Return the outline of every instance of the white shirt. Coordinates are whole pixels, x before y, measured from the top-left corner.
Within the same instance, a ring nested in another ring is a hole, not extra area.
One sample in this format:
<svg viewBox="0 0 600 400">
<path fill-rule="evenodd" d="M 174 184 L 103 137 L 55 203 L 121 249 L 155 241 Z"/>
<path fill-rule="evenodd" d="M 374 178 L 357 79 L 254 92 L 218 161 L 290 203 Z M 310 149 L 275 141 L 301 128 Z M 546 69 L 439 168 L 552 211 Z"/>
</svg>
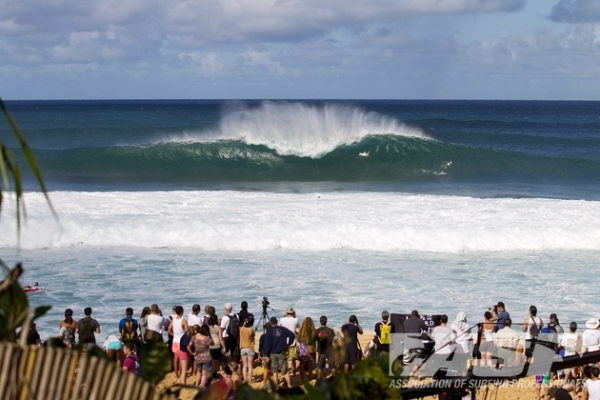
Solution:
<svg viewBox="0 0 600 400">
<path fill-rule="evenodd" d="M 542 321 L 539 317 L 535 316 L 537 317 L 530 316 L 527 320 L 526 340 L 528 340 L 532 339 L 530 331 L 530 329 L 534 324 L 534 320 L 539 332 L 541 330 Z"/>
<path fill-rule="evenodd" d="M 278 325 L 286 328 L 295 334 L 297 329 L 299 325 L 299 322 L 297 318 L 289 316 L 285 316 L 280 319 Z M 294 340 L 294 342 L 290 345 L 296 345 L 296 340 Z"/>
<path fill-rule="evenodd" d="M 223 329 L 223 336 L 224 338 L 228 337 L 227 330 L 230 320 L 230 315 L 236 315 L 232 313 L 233 314 L 226 315 L 223 317 L 222 318 L 220 327 Z"/>
<path fill-rule="evenodd" d="M 583 339 L 583 347 L 587 347 L 587 352 L 596 351 L 600 350 L 600 332 L 596 329 L 587 329 L 582 333 Z"/>
<path fill-rule="evenodd" d="M 155 314 L 149 314 L 146 318 L 147 325 L 146 328 L 148 330 L 152 330 L 157 332 L 162 333 L 162 329 L 164 325 L 164 320 L 162 316 Z"/>
<path fill-rule="evenodd" d="M 462 348 L 462 352 L 466 354 L 470 352 L 469 346 L 472 339 L 471 329 L 465 322 L 463 331 L 456 325 L 452 323 L 451 329 L 455 332 L 456 336 L 455 342 Z M 461 349 L 456 349 L 459 351 Z"/>
<path fill-rule="evenodd" d="M 456 337 L 455 332 L 450 328 L 446 326 L 438 326 L 433 329 L 431 336 L 435 343 L 435 353 L 440 354 L 449 354 L 453 352 L 455 348 L 455 344 L 450 344 Z"/>
<path fill-rule="evenodd" d="M 593 380 L 589 379 L 588 379 L 585 384 L 586 388 L 587 386 L 589 396 L 589 400 L 600 400 L 600 379 Z"/>
<path fill-rule="evenodd" d="M 202 320 L 199 316 L 192 313 L 191 312 L 188 316 L 188 326 L 193 327 L 194 325 L 198 325 L 201 326 L 202 324 Z"/>
<path fill-rule="evenodd" d="M 564 357 L 574 355 L 576 354 L 575 350 L 577 345 L 578 337 L 579 336 L 575 333 L 567 333 L 563 335 L 560 344 L 563 348 L 564 346 Z"/>
</svg>

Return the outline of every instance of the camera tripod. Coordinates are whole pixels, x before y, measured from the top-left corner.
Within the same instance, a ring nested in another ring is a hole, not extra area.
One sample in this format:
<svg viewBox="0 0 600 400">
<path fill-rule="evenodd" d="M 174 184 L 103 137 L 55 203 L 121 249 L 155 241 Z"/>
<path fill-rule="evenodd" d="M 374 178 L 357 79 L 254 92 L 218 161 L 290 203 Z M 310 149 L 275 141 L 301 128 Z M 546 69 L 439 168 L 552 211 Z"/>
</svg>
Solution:
<svg viewBox="0 0 600 400">
<path fill-rule="evenodd" d="M 274 311 L 271 307 L 267 306 L 263 306 L 263 308 L 261 316 L 259 319 L 256 327 L 255 330 L 258 330 L 259 328 L 264 326 L 270 319 L 267 309 L 269 309 L 269 308 Z M 263 334 L 265 331 L 263 327 L 263 329 Z"/>
</svg>

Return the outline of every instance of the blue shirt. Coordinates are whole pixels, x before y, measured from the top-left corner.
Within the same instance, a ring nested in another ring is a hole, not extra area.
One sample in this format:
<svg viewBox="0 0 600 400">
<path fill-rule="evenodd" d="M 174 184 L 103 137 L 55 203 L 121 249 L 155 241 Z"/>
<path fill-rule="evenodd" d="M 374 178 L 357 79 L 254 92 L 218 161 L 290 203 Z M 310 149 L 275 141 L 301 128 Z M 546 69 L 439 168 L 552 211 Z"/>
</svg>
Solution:
<svg viewBox="0 0 600 400">
<path fill-rule="evenodd" d="M 506 310 L 497 314 L 497 318 L 495 331 L 497 331 L 504 328 L 504 322 L 507 318 L 511 318 L 509 314 Z"/>
<path fill-rule="evenodd" d="M 286 351 L 289 345 L 293 343 L 295 339 L 295 334 L 288 329 L 284 327 L 280 326 L 276 326 L 271 328 L 263 335 L 264 338 L 263 355 L 269 358 L 271 353 L 282 353 Z"/>
</svg>

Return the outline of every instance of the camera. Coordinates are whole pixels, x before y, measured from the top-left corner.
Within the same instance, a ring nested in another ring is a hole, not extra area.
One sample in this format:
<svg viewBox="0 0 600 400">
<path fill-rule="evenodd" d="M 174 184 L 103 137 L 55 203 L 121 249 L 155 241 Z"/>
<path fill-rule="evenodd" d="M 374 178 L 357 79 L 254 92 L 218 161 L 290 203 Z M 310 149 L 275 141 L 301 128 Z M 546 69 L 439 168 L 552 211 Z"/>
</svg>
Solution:
<svg viewBox="0 0 600 400">
<path fill-rule="evenodd" d="M 265 310 L 269 307 L 270 303 L 267 297 L 263 297 L 262 304 L 262 308 Z"/>
</svg>

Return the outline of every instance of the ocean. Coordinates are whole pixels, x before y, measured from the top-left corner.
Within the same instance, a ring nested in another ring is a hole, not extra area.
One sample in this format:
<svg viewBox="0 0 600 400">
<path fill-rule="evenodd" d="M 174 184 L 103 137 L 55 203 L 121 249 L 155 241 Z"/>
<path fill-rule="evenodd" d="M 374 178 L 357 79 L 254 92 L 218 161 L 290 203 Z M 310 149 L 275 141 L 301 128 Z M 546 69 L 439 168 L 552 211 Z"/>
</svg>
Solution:
<svg viewBox="0 0 600 400">
<path fill-rule="evenodd" d="M 260 317 L 263 295 L 271 302 L 270 316 L 280 317 L 287 306 L 294 306 L 299 318 L 327 315 L 332 326 L 340 326 L 354 313 L 365 328 L 372 329 L 384 309 L 397 313 L 447 314 L 452 321 L 459 311 L 465 311 L 471 323 L 477 323 L 489 307 L 503 300 L 514 321 L 521 322 L 527 315 L 529 305 L 536 305 L 543 320 L 555 311 L 564 327 L 572 320 L 583 326 L 588 317 L 600 318 L 600 300 L 594 290 L 600 253 L 600 102 L 526 101 L 323 100 L 257 101 L 196 100 L 104 101 L 10 101 L 6 103 L 34 152 L 59 220 L 55 220 L 31 175 L 24 171 L 27 219 L 18 238 L 13 201 L 5 200 L 1 216 L 0 257 L 10 266 L 22 260 L 25 270 L 22 285 L 38 282 L 45 290 L 28 296 L 32 305 L 52 304 L 54 308 L 37 325 L 43 338 L 56 335 L 65 308 L 71 307 L 79 318 L 88 305 L 104 330 L 100 337 L 117 332 L 118 321 L 130 305 L 138 316 L 144 306 L 156 303 L 168 312 L 173 305 L 182 304 L 187 315 L 194 303 L 214 305 L 220 313 L 225 303 L 247 301 L 256 318 Z M 15 152 L 19 151 L 6 122 L 1 122 L 0 136 Z"/>
</svg>

